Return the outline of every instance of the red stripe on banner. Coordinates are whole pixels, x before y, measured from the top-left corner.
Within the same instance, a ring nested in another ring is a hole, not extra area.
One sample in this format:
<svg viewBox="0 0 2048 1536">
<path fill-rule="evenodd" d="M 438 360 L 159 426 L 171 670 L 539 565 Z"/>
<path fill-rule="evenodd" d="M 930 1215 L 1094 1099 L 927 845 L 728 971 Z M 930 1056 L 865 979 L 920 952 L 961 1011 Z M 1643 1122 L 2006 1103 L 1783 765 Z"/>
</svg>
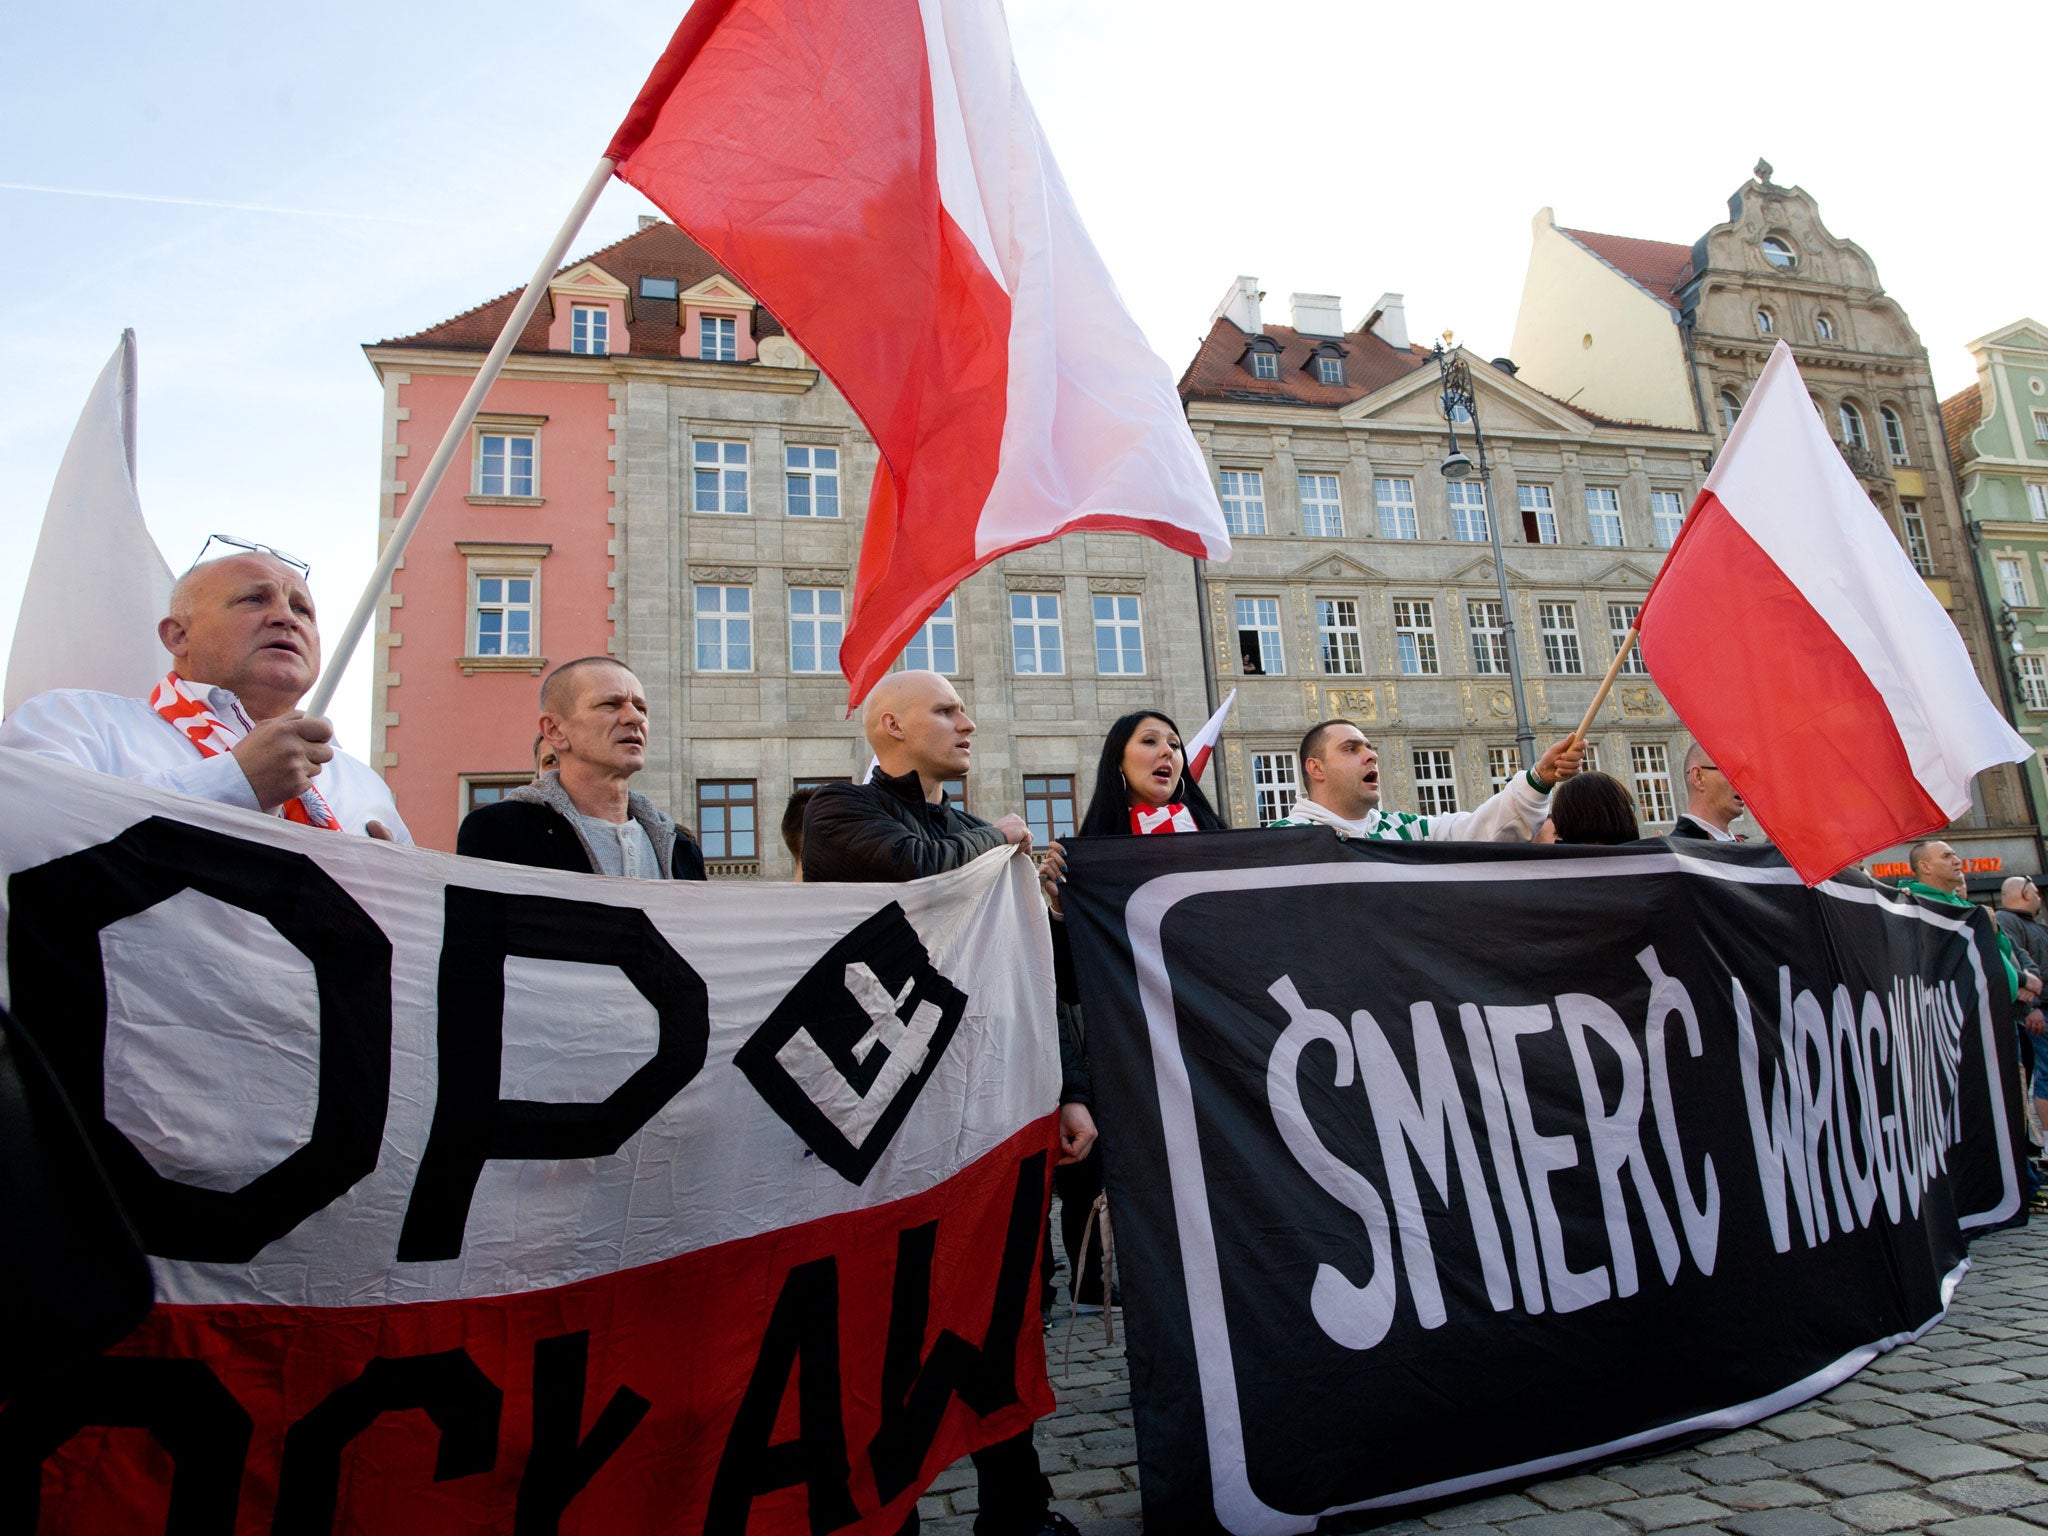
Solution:
<svg viewBox="0 0 2048 1536">
<path fill-rule="evenodd" d="M 174 1501 L 191 1531 L 405 1532 L 413 1536 L 515 1529 L 599 1532 L 896 1532 L 929 1479 L 965 1452 L 1014 1435 L 1051 1410 L 1037 1293 L 1055 1130 L 1052 1118 L 1034 1123 L 930 1192 L 547 1291 L 475 1300 L 366 1308 L 162 1305 L 119 1350 L 0 1413 L 0 1508 L 20 1516 L 11 1456 L 43 1454 L 40 1531 L 66 1533 L 160 1530 Z M 1007 1345 L 984 1361 L 993 1318 Z"/>
<path fill-rule="evenodd" d="M 1701 494 L 1644 607 L 1639 640 L 1645 663 L 1674 709 L 1743 796 L 1747 808 L 1806 882 L 1812 885 L 1873 852 L 1947 825 L 1948 818 L 1918 783 L 1886 702 L 1849 650 L 1795 586 L 1712 494 Z"/>
</svg>

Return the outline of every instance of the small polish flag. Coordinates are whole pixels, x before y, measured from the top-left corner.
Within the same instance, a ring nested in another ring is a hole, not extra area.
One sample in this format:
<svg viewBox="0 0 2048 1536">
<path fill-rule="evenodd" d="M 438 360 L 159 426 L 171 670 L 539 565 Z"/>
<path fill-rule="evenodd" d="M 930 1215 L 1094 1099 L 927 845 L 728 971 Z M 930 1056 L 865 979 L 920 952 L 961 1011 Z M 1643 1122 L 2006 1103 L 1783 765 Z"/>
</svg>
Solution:
<svg viewBox="0 0 2048 1536">
<path fill-rule="evenodd" d="M 1237 690 L 1233 688 L 1221 706 L 1186 746 L 1186 775 L 1193 783 L 1199 781 L 1220 738 L 1225 718 L 1234 702 Z"/>
<path fill-rule="evenodd" d="M 1919 575 L 1826 432 L 1785 342 L 1779 341 L 1643 607 L 1639 644 L 1654 680 L 1803 880 L 1814 885 L 1869 854 L 1942 828 L 1969 809 L 1973 775 L 1993 765 L 2026 760 L 2031 751 L 1986 695 L 1955 623 Z"/>
</svg>

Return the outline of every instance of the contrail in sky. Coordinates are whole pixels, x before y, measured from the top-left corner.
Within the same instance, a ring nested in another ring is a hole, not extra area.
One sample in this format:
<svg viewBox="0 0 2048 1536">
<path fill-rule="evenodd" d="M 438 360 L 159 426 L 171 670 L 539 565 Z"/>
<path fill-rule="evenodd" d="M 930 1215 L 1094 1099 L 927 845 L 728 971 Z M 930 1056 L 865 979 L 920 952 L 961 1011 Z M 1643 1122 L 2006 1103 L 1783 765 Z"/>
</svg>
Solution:
<svg viewBox="0 0 2048 1536">
<path fill-rule="evenodd" d="M 256 203 L 61 187 L 45 185 L 0 181 L 0 190 L 240 211 L 296 216 L 436 227 L 458 227 L 451 221 L 429 220 L 392 215 L 290 207 Z"/>
</svg>

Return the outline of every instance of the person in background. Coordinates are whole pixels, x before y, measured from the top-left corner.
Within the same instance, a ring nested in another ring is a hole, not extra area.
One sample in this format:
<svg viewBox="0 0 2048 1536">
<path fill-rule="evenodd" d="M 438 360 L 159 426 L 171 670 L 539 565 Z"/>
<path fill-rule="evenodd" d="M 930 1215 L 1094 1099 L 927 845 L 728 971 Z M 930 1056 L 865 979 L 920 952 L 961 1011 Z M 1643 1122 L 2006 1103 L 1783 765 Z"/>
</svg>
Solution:
<svg viewBox="0 0 2048 1536">
<path fill-rule="evenodd" d="M 2038 976 L 2048 977 L 2048 931 L 2038 922 L 2043 902 L 2034 880 L 2024 876 L 2012 876 L 2002 883 L 1999 909 L 1993 914 L 1996 922 L 2028 969 Z M 2048 1023 L 2036 998 L 2015 1005 L 2016 1034 L 2023 1082 L 2028 1084 L 2033 1106 L 2036 1132 L 2048 1132 L 2048 1039 Z"/>
<path fill-rule="evenodd" d="M 1298 749 L 1304 781 L 1302 792 L 1287 816 L 1271 824 L 1278 827 L 1324 825 L 1345 837 L 1406 841 L 1529 840 L 1537 832 L 1548 808 L 1550 791 L 1558 782 L 1578 772 L 1585 747 L 1570 736 L 1547 749 L 1533 769 L 1513 775 L 1502 789 L 1474 811 L 1423 815 L 1382 809 L 1378 751 L 1353 722 L 1340 719 L 1321 722 L 1306 733 Z"/>
<path fill-rule="evenodd" d="M 1554 841 L 1559 844 L 1612 846 L 1637 840 L 1640 836 L 1634 800 L 1628 788 L 1611 775 L 1596 771 L 1582 773 L 1562 782 L 1550 797 L 1550 821 L 1554 828 Z"/>
<path fill-rule="evenodd" d="M 558 769 L 559 761 L 553 748 L 548 745 L 545 733 L 536 734 L 532 748 L 532 754 L 534 765 L 534 776 L 537 780 L 541 775 Z"/>
<path fill-rule="evenodd" d="M 803 881 L 802 852 L 804 815 L 817 785 L 796 789 L 789 798 L 781 819 L 780 828 L 782 839 L 792 858 L 795 868 L 794 880 L 799 883 Z"/>
<path fill-rule="evenodd" d="M 1682 775 L 1687 797 L 1686 809 L 1677 820 L 1669 836 L 1677 838 L 1743 841 L 1742 837 L 1731 830 L 1732 823 L 1744 813 L 1744 802 L 1732 784 L 1698 743 L 1694 741 L 1683 758 Z"/>
</svg>

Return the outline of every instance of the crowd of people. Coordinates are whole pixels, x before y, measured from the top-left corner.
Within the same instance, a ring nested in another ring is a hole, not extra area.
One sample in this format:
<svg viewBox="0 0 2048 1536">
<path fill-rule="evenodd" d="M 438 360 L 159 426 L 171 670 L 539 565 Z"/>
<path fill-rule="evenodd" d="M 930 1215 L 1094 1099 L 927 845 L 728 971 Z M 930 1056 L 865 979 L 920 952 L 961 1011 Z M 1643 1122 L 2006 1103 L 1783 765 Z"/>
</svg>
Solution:
<svg viewBox="0 0 2048 1536">
<path fill-rule="evenodd" d="M 269 549 L 232 542 L 236 552 L 195 566 L 176 585 L 158 633 L 173 665 L 147 700 L 70 689 L 37 695 L 0 722 L 0 746 L 336 831 L 411 843 L 384 782 L 364 764 L 336 750 L 330 725 L 297 709 L 319 673 L 320 638 L 304 567 Z M 1065 850 L 1057 840 L 1039 850 L 1020 815 L 984 820 L 955 806 L 944 791 L 972 770 L 974 722 L 952 683 L 934 672 L 888 674 L 866 697 L 861 724 L 876 761 L 865 781 L 829 783 L 792 796 L 780 828 L 805 881 L 902 882 L 947 872 L 1003 846 L 1035 857 L 1053 939 L 1061 1058 L 1058 1189 L 1067 1253 L 1080 1254 L 1103 1186 L 1087 1064 L 1085 1011 L 1064 935 Z M 585 657 L 554 668 L 539 689 L 534 782 L 468 814 L 458 832 L 457 853 L 526 866 L 627 878 L 705 880 L 698 843 L 630 783 L 646 765 L 651 711 L 639 679 L 613 657 Z M 1614 847 L 1641 837 L 1635 798 L 1619 779 L 1583 768 L 1584 747 L 1573 735 L 1552 745 L 1483 804 L 1468 812 L 1420 815 L 1383 806 L 1378 750 L 1354 722 L 1319 722 L 1300 742 L 1301 795 L 1279 827 L 1324 827 L 1343 839 L 1437 842 L 1507 840 Z M 1127 714 L 1108 727 L 1079 835 L 1089 838 L 1225 830 L 1228 823 L 1189 772 L 1179 727 L 1160 710 Z M 2033 881 L 2008 879 L 1997 918 L 2020 1043 L 2038 1113 L 2048 1115 L 2048 1029 L 2038 1002 L 2048 967 L 2048 934 Z M 974 1455 L 980 1477 L 979 1536 L 1073 1531 L 1049 1505 L 1050 1491 L 1028 1431 Z M 1686 807 L 1671 837 L 1734 842 L 1743 799 L 1697 744 L 1682 762 Z M 1966 902 L 1962 862 L 1945 843 L 1919 844 L 1904 889 L 1937 902 Z M 1098 1262 L 1093 1274 L 1070 1274 L 1070 1301 L 1079 1312 L 1117 1305 Z"/>
</svg>

